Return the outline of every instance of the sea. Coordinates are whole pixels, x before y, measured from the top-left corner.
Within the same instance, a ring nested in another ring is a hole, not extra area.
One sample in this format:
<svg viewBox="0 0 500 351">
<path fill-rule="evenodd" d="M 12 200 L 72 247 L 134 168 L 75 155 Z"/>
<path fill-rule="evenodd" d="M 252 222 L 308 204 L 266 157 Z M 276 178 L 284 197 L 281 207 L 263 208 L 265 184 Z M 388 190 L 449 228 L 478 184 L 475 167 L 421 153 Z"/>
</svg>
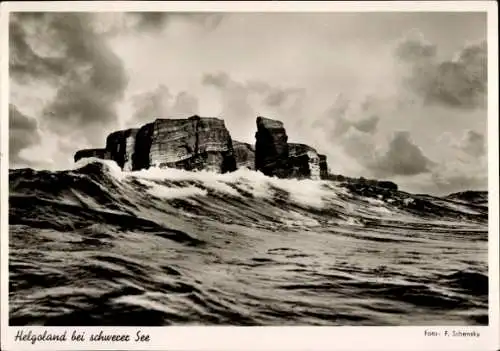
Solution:
<svg viewBox="0 0 500 351">
<path fill-rule="evenodd" d="M 388 195 L 352 191 L 341 182 L 271 178 L 247 168 L 225 174 L 168 169 L 153 169 L 123 173 L 113 161 L 87 159 L 79 162 L 73 169 L 58 172 L 23 169 L 9 170 L 9 322 L 11 326 L 157 326 L 180 325 L 281 326 L 408 326 L 431 325 L 488 325 L 488 193 L 468 192 L 466 196 L 441 197 L 394 191 Z"/>
</svg>

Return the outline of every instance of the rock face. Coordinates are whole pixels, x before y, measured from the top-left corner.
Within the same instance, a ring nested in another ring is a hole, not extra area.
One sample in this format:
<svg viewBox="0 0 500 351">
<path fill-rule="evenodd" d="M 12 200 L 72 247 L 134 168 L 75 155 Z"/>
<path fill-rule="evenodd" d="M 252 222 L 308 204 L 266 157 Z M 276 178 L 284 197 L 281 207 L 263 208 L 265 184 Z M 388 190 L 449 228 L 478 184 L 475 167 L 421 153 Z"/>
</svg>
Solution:
<svg viewBox="0 0 500 351">
<path fill-rule="evenodd" d="M 247 143 L 237 141 L 233 141 L 233 146 L 236 162 L 236 167 L 239 168 L 245 167 L 252 170 L 255 169 L 255 150 L 253 146 Z"/>
<path fill-rule="evenodd" d="M 74 161 L 77 162 L 81 159 L 84 158 L 89 158 L 93 157 L 103 159 L 112 159 L 110 153 L 105 149 L 83 149 L 85 150 L 80 150 L 75 153 L 74 157 Z"/>
<path fill-rule="evenodd" d="M 289 167 L 290 171 L 289 176 L 295 178 L 308 178 L 312 179 L 317 180 L 321 179 L 320 172 L 320 158 L 316 150 L 309 146 L 304 144 L 299 144 L 289 143 Z"/>
<path fill-rule="evenodd" d="M 323 179 L 327 179 L 328 175 L 328 168 L 327 159 L 326 155 L 319 154 L 319 160 L 320 174 L 320 178 Z"/>
<path fill-rule="evenodd" d="M 106 142 L 106 150 L 110 153 L 111 157 L 123 170 L 128 171 L 133 170 L 133 155 L 135 151 L 135 146 L 136 136 L 139 129 L 128 129 L 126 130 L 118 131 L 111 134 L 107 137 Z"/>
<path fill-rule="evenodd" d="M 308 178 L 317 180 L 324 179 L 328 176 L 328 168 L 325 155 L 321 155 L 313 148 L 305 144 L 292 143 L 288 143 L 288 138 L 282 122 L 258 116 L 257 121 L 256 146 L 255 149 L 255 169 L 269 176 L 276 176 L 280 178 Z"/>
<path fill-rule="evenodd" d="M 282 122 L 262 117 L 257 117 L 257 131 L 255 135 L 256 140 L 255 149 L 255 169 L 269 176 L 276 176 L 280 178 L 285 178 L 289 176 L 289 172 L 288 159 L 289 155 L 288 138 Z"/>
<path fill-rule="evenodd" d="M 148 167 L 167 167 L 180 168 L 188 170 L 199 170 L 203 169 L 222 173 L 235 170 L 236 166 L 231 137 L 224 124 L 223 120 L 215 118 L 202 118 L 198 116 L 194 116 L 187 119 L 158 119 L 150 125 L 145 126 L 145 130 L 141 136 L 146 138 L 149 142 L 148 162 L 141 162 L 145 165 L 149 163 Z M 146 168 L 141 164 L 139 168 Z"/>
</svg>

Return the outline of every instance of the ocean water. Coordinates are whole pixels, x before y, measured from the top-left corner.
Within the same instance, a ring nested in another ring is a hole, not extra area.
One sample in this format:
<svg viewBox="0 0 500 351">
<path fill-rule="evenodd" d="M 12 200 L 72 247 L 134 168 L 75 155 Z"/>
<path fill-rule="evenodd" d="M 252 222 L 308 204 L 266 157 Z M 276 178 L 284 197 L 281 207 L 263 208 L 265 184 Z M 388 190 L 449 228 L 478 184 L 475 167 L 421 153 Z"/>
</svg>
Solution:
<svg viewBox="0 0 500 351">
<path fill-rule="evenodd" d="M 279 180 L 246 169 L 224 175 L 168 169 L 123 173 L 111 162 L 89 160 L 68 171 L 54 172 L 25 169 L 9 171 L 9 325 L 93 326 L 242 325 L 350 325 L 355 326 L 488 325 L 487 193 L 472 194 L 475 200 L 426 196 L 396 192 L 389 196 L 356 193 L 333 181 Z"/>
</svg>

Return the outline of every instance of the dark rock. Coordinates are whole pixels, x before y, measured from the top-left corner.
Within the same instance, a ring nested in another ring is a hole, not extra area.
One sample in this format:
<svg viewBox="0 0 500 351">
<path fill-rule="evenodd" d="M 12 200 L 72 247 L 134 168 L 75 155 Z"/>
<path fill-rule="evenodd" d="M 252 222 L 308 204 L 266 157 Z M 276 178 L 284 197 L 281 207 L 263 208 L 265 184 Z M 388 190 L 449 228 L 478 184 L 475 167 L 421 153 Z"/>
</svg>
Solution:
<svg viewBox="0 0 500 351">
<path fill-rule="evenodd" d="M 326 155 L 319 154 L 319 160 L 320 174 L 320 178 L 323 179 L 327 179 L 328 175 L 328 168 L 327 159 Z"/>
<path fill-rule="evenodd" d="M 233 141 L 233 148 L 235 156 L 236 163 L 236 167 L 239 168 L 245 167 L 249 169 L 255 169 L 255 150 L 253 146 L 247 143 L 237 141 Z"/>
<path fill-rule="evenodd" d="M 345 183 L 345 185 L 351 189 L 351 190 L 356 189 L 356 191 L 366 191 L 370 192 L 373 191 L 374 193 L 379 192 L 381 188 L 385 191 L 398 191 L 398 185 L 393 182 L 389 181 L 381 181 L 373 179 L 367 179 L 363 177 L 357 178 L 349 177 L 341 175 L 331 174 L 327 174 L 325 179 L 337 181 Z"/>
<path fill-rule="evenodd" d="M 307 145 L 303 144 L 299 144 L 289 143 L 289 176 L 293 178 L 300 178 L 298 179 L 306 178 L 318 180 L 320 179 L 320 159 L 315 149 Z"/>
<path fill-rule="evenodd" d="M 257 131 L 255 135 L 256 139 L 255 150 L 255 169 L 269 176 L 276 176 L 280 178 L 286 178 L 289 174 L 288 157 L 289 153 L 288 146 L 288 138 L 282 122 L 262 117 L 257 117 Z"/>
<path fill-rule="evenodd" d="M 133 170 L 149 169 L 151 163 L 150 158 L 150 154 L 152 143 L 153 131 L 154 125 L 154 121 L 153 123 L 149 123 L 142 126 L 137 133 L 136 137 L 135 150 L 133 157 Z"/>
<path fill-rule="evenodd" d="M 111 157 L 119 166 L 121 168 L 126 171 L 131 171 L 133 168 L 133 156 L 135 149 L 136 136 L 139 130 L 140 129 L 128 129 L 126 130 L 116 131 L 108 136 L 106 140 L 106 150 L 110 153 Z"/>
<path fill-rule="evenodd" d="M 89 158 L 93 157 L 101 159 L 111 159 L 111 154 L 105 149 L 84 149 L 76 152 L 74 156 L 74 161 L 77 162 L 81 159 L 84 158 Z"/>
<path fill-rule="evenodd" d="M 398 190 L 398 186 L 394 182 L 388 181 L 379 181 L 375 184 L 379 187 L 391 190 L 395 190 L 396 191 Z"/>
</svg>

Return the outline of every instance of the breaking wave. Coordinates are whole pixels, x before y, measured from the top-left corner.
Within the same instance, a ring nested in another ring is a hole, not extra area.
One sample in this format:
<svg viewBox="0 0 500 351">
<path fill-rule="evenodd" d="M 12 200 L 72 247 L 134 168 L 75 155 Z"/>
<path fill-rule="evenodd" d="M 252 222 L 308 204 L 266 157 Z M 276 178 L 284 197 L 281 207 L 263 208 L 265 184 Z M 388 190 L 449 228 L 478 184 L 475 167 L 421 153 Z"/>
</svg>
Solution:
<svg viewBox="0 0 500 351">
<path fill-rule="evenodd" d="M 114 162 L 90 159 L 79 163 L 73 170 L 54 172 L 23 169 L 9 171 L 10 281 L 10 325 L 17 325 L 235 325 L 484 325 L 488 323 L 487 228 L 487 202 L 409 194 L 404 192 L 377 192 L 349 188 L 337 182 L 270 178 L 258 172 L 243 169 L 225 174 L 167 169 L 152 169 L 135 172 L 122 172 Z"/>
</svg>

